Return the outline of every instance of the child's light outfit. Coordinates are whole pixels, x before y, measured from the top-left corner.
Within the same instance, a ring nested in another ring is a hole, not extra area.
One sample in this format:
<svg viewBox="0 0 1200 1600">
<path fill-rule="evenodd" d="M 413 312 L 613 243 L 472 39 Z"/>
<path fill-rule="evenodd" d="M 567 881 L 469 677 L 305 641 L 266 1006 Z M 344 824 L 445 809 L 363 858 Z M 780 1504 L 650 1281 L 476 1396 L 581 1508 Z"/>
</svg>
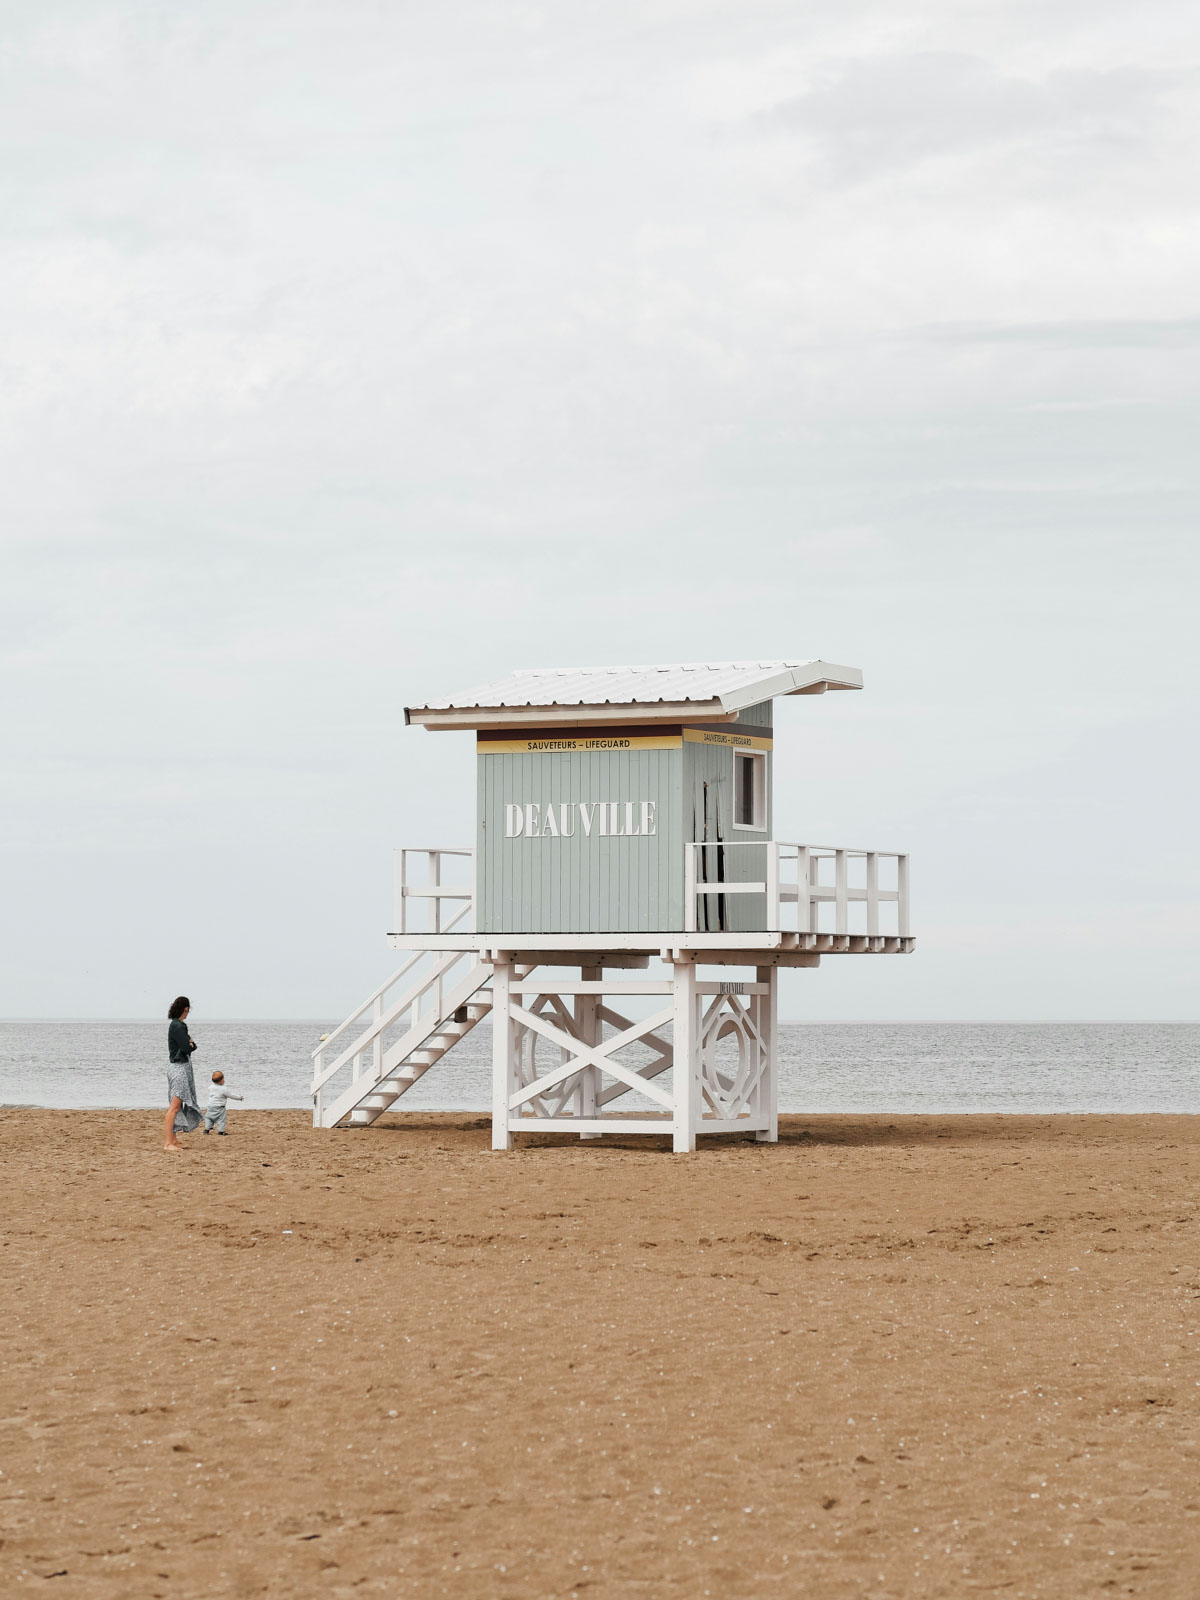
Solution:
<svg viewBox="0 0 1200 1600">
<path fill-rule="evenodd" d="M 204 1132 L 208 1133 L 214 1125 L 219 1134 L 225 1134 L 226 1111 L 227 1107 L 226 1102 L 231 1099 L 240 1101 L 244 1100 L 244 1096 L 234 1093 L 226 1083 L 219 1084 L 214 1082 L 209 1085 L 208 1103 L 204 1120 Z"/>
</svg>

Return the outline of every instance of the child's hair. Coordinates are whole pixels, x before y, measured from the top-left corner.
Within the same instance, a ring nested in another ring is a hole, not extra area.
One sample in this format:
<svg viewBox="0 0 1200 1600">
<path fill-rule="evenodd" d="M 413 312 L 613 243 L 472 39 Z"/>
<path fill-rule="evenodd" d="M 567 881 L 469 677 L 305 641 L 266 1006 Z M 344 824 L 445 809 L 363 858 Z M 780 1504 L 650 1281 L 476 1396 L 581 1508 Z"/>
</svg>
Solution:
<svg viewBox="0 0 1200 1600">
<path fill-rule="evenodd" d="M 185 996 L 179 996 L 172 1003 L 169 1009 L 168 1016 L 170 1020 L 179 1020 L 183 1011 L 190 1009 L 190 1000 Z"/>
<path fill-rule="evenodd" d="M 219 1079 L 223 1079 L 223 1072 L 219 1069 L 212 1072 L 212 1077 L 213 1081 L 217 1081 Z"/>
</svg>

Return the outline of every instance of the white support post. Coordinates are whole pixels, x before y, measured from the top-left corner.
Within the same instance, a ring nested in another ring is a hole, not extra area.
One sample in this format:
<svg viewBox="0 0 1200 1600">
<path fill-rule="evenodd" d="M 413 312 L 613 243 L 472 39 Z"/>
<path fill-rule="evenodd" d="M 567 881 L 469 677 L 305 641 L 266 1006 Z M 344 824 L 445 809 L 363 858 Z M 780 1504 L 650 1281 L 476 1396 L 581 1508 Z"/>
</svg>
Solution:
<svg viewBox="0 0 1200 1600">
<path fill-rule="evenodd" d="M 815 933 L 820 932 L 820 914 L 821 900 L 817 892 L 821 886 L 821 862 L 825 857 L 811 850 L 808 857 L 810 872 L 810 932 Z"/>
<path fill-rule="evenodd" d="M 430 887 L 436 890 L 441 887 L 441 855 L 439 851 L 429 851 L 429 869 Z M 435 894 L 432 900 L 432 912 L 433 930 L 436 935 L 441 933 L 441 897 Z M 443 1011 L 443 980 L 440 974 L 437 980 L 434 998 L 435 1014 L 440 1018 Z"/>
<path fill-rule="evenodd" d="M 810 910 L 813 903 L 810 896 L 809 863 L 809 850 L 807 846 L 797 846 L 797 931 L 802 934 L 811 930 Z"/>
<path fill-rule="evenodd" d="M 673 1149 L 676 1154 L 695 1151 L 700 1104 L 699 1025 L 695 967 L 690 960 L 675 962 L 673 986 L 674 1003 L 673 1020 Z"/>
<path fill-rule="evenodd" d="M 376 994 L 373 1006 L 373 1025 L 376 1030 L 373 1046 L 373 1068 L 375 1081 L 378 1081 L 382 1074 L 383 1044 L 383 1031 L 381 1025 L 383 1013 L 383 999 L 382 994 Z"/>
<path fill-rule="evenodd" d="M 909 937 L 909 859 L 907 854 L 897 855 L 897 933 L 901 938 Z"/>
<path fill-rule="evenodd" d="M 769 967 L 756 969 L 757 982 L 769 985 L 767 995 L 758 997 L 758 1016 L 766 1051 L 766 1064 L 759 1083 L 760 1109 L 766 1115 L 767 1128 L 756 1132 L 756 1142 L 778 1143 L 778 1068 L 777 1057 L 779 968 L 773 964 Z"/>
<path fill-rule="evenodd" d="M 766 926 L 768 931 L 779 932 L 781 927 L 780 906 L 780 847 L 777 841 L 769 841 L 766 846 L 767 915 Z"/>
<path fill-rule="evenodd" d="M 596 994 L 580 994 L 575 997 L 574 1017 L 579 1038 L 584 1044 L 594 1047 L 600 1045 L 602 1028 L 599 1016 L 600 997 Z M 596 1118 L 598 1109 L 598 1094 L 600 1087 L 600 1069 L 593 1064 L 584 1068 L 581 1079 L 579 1102 L 579 1114 L 586 1118 Z M 581 967 L 580 977 L 582 982 L 602 982 L 603 970 L 599 967 Z M 597 1138 L 601 1135 L 595 1131 L 584 1131 L 579 1134 L 581 1139 Z"/>
<path fill-rule="evenodd" d="M 848 933 L 848 867 L 847 852 L 843 849 L 836 849 L 835 856 L 835 933 L 840 936 Z"/>
<path fill-rule="evenodd" d="M 874 938 L 879 935 L 879 898 L 878 875 L 878 854 L 874 852 L 866 852 L 866 885 L 867 933 L 869 937 Z"/>
<path fill-rule="evenodd" d="M 695 932 L 697 928 L 697 881 L 696 846 L 690 843 L 684 843 L 684 929 L 688 932 Z"/>
<path fill-rule="evenodd" d="M 564 1106 L 569 1105 L 573 1114 L 579 1115 L 582 1101 L 582 1079 L 576 1082 Z M 564 1066 L 574 1058 L 575 1050 L 565 1042 L 559 1045 L 559 1065 Z M 559 1005 L 564 1007 L 569 1012 L 571 1027 L 575 1022 L 575 1011 L 569 1000 L 564 1003 L 559 994 Z M 524 1006 L 527 998 L 520 993 L 518 1003 Z M 548 1008 L 542 1014 L 551 1019 L 553 1012 Z M 533 1009 L 537 1010 L 537 1001 L 535 1000 Z M 559 1023 L 563 1020 L 559 1013 Z"/>
<path fill-rule="evenodd" d="M 513 1024 L 510 1011 L 511 963 L 506 960 L 496 960 L 491 981 L 492 999 L 491 1021 L 492 1025 L 493 1072 L 492 1145 L 493 1150 L 508 1150 L 511 1144 L 509 1101 L 516 1088 L 515 1055 L 513 1045 Z"/>
</svg>

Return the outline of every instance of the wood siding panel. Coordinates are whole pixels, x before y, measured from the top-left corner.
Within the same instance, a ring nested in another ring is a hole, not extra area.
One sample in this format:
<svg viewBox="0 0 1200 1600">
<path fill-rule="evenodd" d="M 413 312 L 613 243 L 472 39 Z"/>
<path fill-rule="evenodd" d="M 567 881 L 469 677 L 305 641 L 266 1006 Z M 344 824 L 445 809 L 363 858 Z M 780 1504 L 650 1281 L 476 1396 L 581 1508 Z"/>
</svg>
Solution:
<svg viewBox="0 0 1200 1600">
<path fill-rule="evenodd" d="M 739 714 L 737 726 L 760 728 L 767 731 L 771 730 L 773 726 L 773 702 L 767 701 L 743 709 Z"/>
<path fill-rule="evenodd" d="M 683 928 L 682 749 L 628 750 L 480 753 L 478 759 L 479 930 L 485 932 L 648 932 Z M 594 823 L 592 836 L 584 836 L 577 808 L 572 837 L 507 838 L 505 833 L 506 805 L 537 803 L 544 819 L 545 805 L 618 802 L 622 827 L 624 802 L 635 802 L 635 822 L 640 825 L 640 804 L 647 799 L 656 803 L 656 833 L 649 837 L 600 836 Z"/>
<path fill-rule="evenodd" d="M 710 881 L 765 881 L 766 851 L 762 843 L 772 838 L 772 782 L 773 752 L 766 752 L 766 825 L 761 831 L 733 827 L 734 748 L 725 746 L 688 743 L 684 747 L 685 828 L 695 841 L 707 841 L 712 847 L 700 853 L 704 864 L 697 873 Z M 731 896 L 704 896 L 698 908 L 698 927 L 703 931 L 758 932 L 766 927 L 767 895 L 740 894 Z"/>
</svg>

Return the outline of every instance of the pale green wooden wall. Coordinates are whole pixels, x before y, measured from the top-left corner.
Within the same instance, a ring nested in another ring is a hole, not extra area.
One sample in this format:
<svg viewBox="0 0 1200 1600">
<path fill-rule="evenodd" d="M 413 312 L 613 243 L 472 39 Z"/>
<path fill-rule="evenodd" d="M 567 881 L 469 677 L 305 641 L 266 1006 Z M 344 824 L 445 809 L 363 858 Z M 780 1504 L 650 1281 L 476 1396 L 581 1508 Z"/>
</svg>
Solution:
<svg viewBox="0 0 1200 1600">
<path fill-rule="evenodd" d="M 761 842 L 773 838 L 772 789 L 773 752 L 766 752 L 766 827 L 759 831 L 733 827 L 734 748 L 727 746 L 684 742 L 683 781 L 686 837 L 707 841 L 711 847 L 700 853 L 705 864 L 702 870 L 711 882 L 763 881 L 766 864 L 766 852 Z M 704 896 L 699 900 L 698 927 L 702 930 L 758 931 L 766 927 L 766 895 L 738 895 L 732 896 Z M 766 737 L 771 731 L 771 702 L 749 708 L 740 715 L 738 727 L 759 731 Z"/>
<path fill-rule="evenodd" d="M 561 932 L 653 931 L 682 927 L 682 751 L 676 749 L 542 753 L 508 752 L 478 755 L 479 931 Z M 656 833 L 650 837 L 583 837 L 577 817 L 574 838 L 505 838 L 505 804 L 582 801 L 655 801 Z"/>
<path fill-rule="evenodd" d="M 762 878 L 765 851 L 745 848 L 745 839 L 771 837 L 771 757 L 768 753 L 767 829 L 758 835 L 732 830 L 733 747 L 683 743 L 681 748 L 653 750 L 488 753 L 485 741 L 478 753 L 477 927 L 480 932 L 663 932 L 683 930 L 683 842 L 698 838 L 696 798 L 705 780 L 721 814 L 710 819 L 710 838 L 715 827 L 733 840 L 724 853 L 724 875 L 728 880 Z M 653 837 L 583 837 L 578 820 L 573 838 L 505 837 L 505 805 L 535 802 L 540 806 L 581 801 L 655 801 L 657 830 Z M 725 928 L 753 931 L 765 926 L 765 896 L 724 897 Z M 738 725 L 769 735 L 772 709 L 769 703 L 743 711 Z M 709 925 L 717 928 L 719 905 L 712 896 Z M 716 851 L 710 851 L 710 875 L 716 876 Z"/>
</svg>

